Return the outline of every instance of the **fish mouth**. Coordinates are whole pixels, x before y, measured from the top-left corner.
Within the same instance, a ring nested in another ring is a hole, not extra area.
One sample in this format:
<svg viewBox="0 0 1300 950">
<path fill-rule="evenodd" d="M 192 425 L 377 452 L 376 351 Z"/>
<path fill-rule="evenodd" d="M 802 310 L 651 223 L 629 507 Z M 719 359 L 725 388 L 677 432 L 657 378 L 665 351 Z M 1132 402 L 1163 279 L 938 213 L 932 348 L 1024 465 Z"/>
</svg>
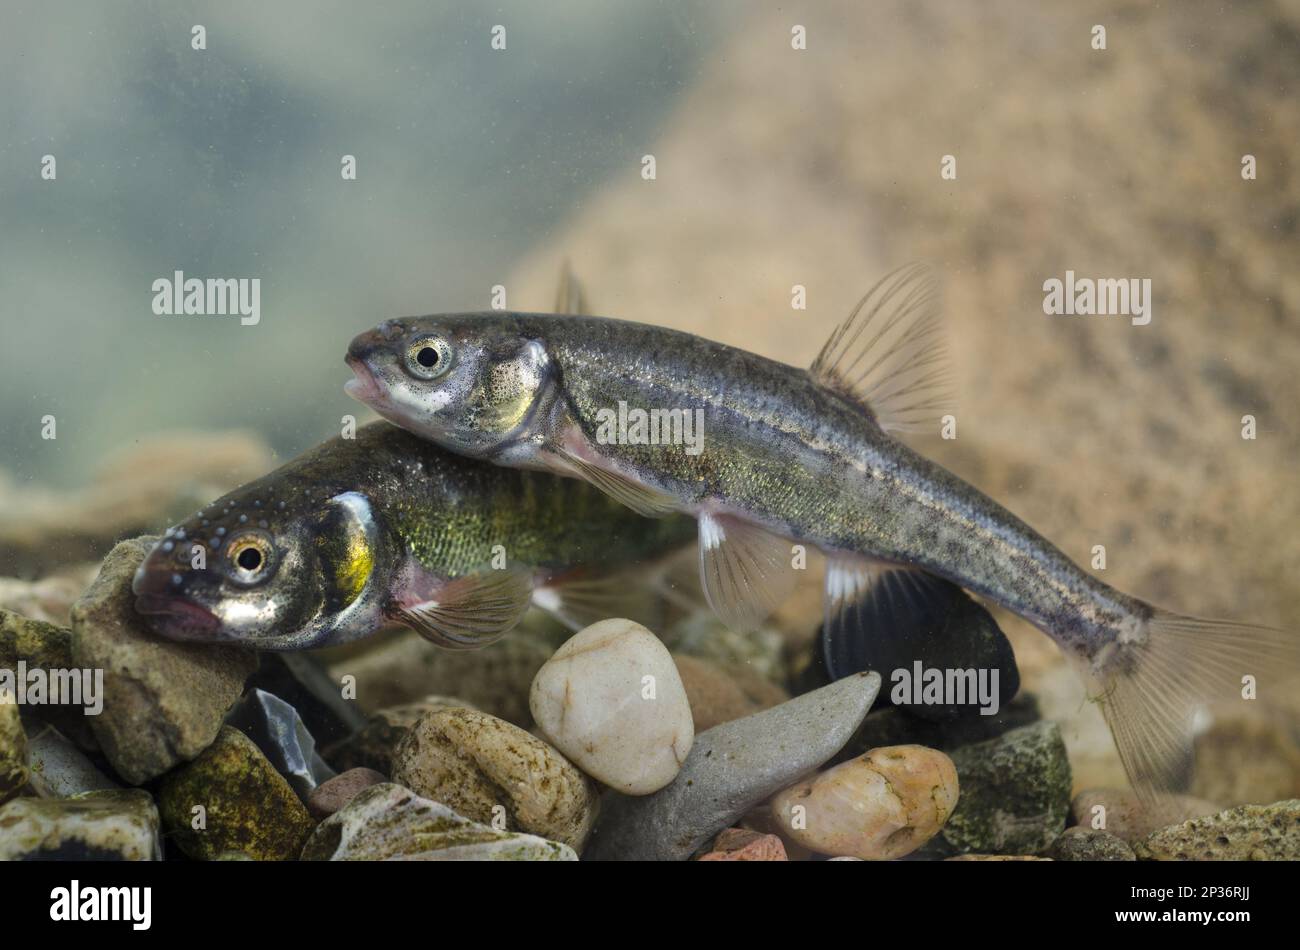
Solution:
<svg viewBox="0 0 1300 950">
<path fill-rule="evenodd" d="M 362 358 L 350 354 L 344 358 L 348 366 L 353 370 L 355 377 L 345 383 L 344 390 L 349 396 L 366 405 L 374 405 L 382 400 L 383 392 L 374 373 Z"/>
<path fill-rule="evenodd" d="M 208 609 L 184 598 L 154 593 L 140 593 L 135 600 L 135 608 L 138 613 L 145 616 L 159 632 L 173 639 L 190 640 L 213 640 L 221 625 L 219 618 Z"/>
</svg>

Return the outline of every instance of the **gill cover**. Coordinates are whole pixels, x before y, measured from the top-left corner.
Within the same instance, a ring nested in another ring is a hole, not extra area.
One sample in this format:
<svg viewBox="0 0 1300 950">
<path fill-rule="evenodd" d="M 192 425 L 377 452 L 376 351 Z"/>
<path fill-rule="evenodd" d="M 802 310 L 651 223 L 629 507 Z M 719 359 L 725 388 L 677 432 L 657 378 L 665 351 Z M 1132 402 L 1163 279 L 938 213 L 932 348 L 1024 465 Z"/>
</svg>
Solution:
<svg viewBox="0 0 1300 950">
<path fill-rule="evenodd" d="M 380 534 L 368 498 L 359 492 L 346 492 L 330 498 L 315 538 L 322 574 L 324 611 L 336 627 L 346 625 L 368 608 L 377 608 L 378 593 L 374 581 L 380 550 Z"/>
<path fill-rule="evenodd" d="M 483 433 L 500 437 L 519 433 L 525 429 L 536 409 L 545 399 L 550 390 L 552 363 L 543 344 L 535 340 L 529 340 L 502 353 L 491 354 L 467 401 L 467 422 L 469 427 Z"/>
</svg>

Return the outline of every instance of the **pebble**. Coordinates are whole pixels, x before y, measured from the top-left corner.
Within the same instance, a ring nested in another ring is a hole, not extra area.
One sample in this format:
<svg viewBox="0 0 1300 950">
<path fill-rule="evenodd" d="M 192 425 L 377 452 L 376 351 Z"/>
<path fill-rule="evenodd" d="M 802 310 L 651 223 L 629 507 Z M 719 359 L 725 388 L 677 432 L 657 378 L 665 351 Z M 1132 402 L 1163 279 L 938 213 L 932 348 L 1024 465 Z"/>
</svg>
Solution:
<svg viewBox="0 0 1300 950">
<path fill-rule="evenodd" d="M 156 539 L 144 537 L 122 542 L 111 550 L 90 590 L 72 607 L 72 666 L 103 670 L 104 701 L 102 714 L 91 717 L 93 733 L 115 770 L 129 784 L 141 784 L 198 755 L 215 740 L 226 714 L 242 692 L 243 683 L 256 667 L 256 654 L 243 648 L 167 641 L 146 630 L 135 613 L 130 585 L 136 568 Z"/>
<path fill-rule="evenodd" d="M 374 785 L 385 783 L 388 779 L 382 774 L 369 768 L 355 768 L 344 772 L 322 783 L 311 792 L 306 802 L 309 813 L 317 820 L 321 820 L 338 811 L 348 804 L 355 796 L 365 789 Z"/>
<path fill-rule="evenodd" d="M 377 711 L 368 718 L 360 729 L 347 738 L 325 749 L 322 754 L 330 764 L 341 771 L 362 767 L 369 768 L 386 775 L 391 775 L 393 753 L 400 742 L 419 719 L 432 709 L 444 707 L 474 708 L 457 697 L 427 696 L 418 701 Z"/>
<path fill-rule="evenodd" d="M 296 858 L 315 824 L 295 792 L 253 742 L 239 730 L 223 726 L 213 744 L 192 761 L 166 776 L 160 785 L 159 806 L 167 833 L 188 856 L 199 859 L 214 859 L 227 852 L 240 852 L 256 860 L 284 860 Z M 202 827 L 197 827 L 196 808 L 201 808 Z"/>
<path fill-rule="evenodd" d="M 942 832 L 943 842 L 954 851 L 996 854 L 1038 854 L 1045 851 L 1064 829 L 1070 806 L 1071 773 L 1064 743 L 1056 723 L 1045 721 L 1006 732 L 999 737 L 953 750 L 951 756 L 959 777 L 962 796 Z"/>
<path fill-rule="evenodd" d="M 775 834 L 765 834 L 742 828 L 729 828 L 720 833 L 714 843 L 711 851 L 700 856 L 699 861 L 785 861 L 789 860 L 781 839 Z"/>
<path fill-rule="evenodd" d="M 27 724 L 28 738 L 28 760 L 31 788 L 42 798 L 67 798 L 86 792 L 118 789 L 118 783 L 104 774 L 78 747 L 52 726 L 30 719 Z"/>
<path fill-rule="evenodd" d="M 686 860 L 719 831 L 735 824 L 747 811 L 831 758 L 860 725 L 876 696 L 881 680 L 874 674 L 858 674 L 764 711 L 701 732 L 674 782 L 652 795 L 635 797 L 608 792 L 602 803 L 604 818 L 585 856 L 599 860 Z"/>
<path fill-rule="evenodd" d="M 159 814 L 149 793 L 138 789 L 92 792 L 70 799 L 17 798 L 0 808 L 0 860 L 67 860 L 80 861 L 121 860 L 161 860 Z"/>
<path fill-rule="evenodd" d="M 1204 860 L 1227 861 L 1264 860 L 1300 861 L 1300 800 L 1291 799 L 1267 805 L 1245 805 L 1157 830 L 1134 846 L 1138 860 Z"/>
<path fill-rule="evenodd" d="M 1111 788 L 1094 788 L 1081 791 L 1071 801 L 1071 815 L 1074 823 L 1085 828 L 1103 830 L 1131 844 L 1141 840 L 1156 830 L 1180 819 L 1184 820 L 1214 814 L 1224 810 L 1220 805 L 1187 795 L 1169 796 L 1158 805 L 1154 813 L 1142 804 L 1135 792 L 1129 789 Z"/>
<path fill-rule="evenodd" d="M 1046 855 L 1056 861 L 1135 861 L 1136 858 L 1132 849 L 1124 840 L 1108 832 L 1075 826 L 1067 829 L 1055 840 Z"/>
<path fill-rule="evenodd" d="M 317 786 L 335 776 L 334 770 L 316 753 L 315 740 L 294 708 L 279 698 L 261 689 L 250 689 L 226 718 L 227 724 L 239 729 L 249 737 L 304 801 Z"/>
<path fill-rule="evenodd" d="M 900 745 L 876 749 L 794 785 L 775 795 L 771 807 L 774 818 L 781 823 L 784 833 L 812 851 L 828 855 L 857 857 L 867 860 L 892 860 L 913 852 L 937 834 L 952 813 L 958 801 L 958 777 L 952 761 L 944 753 L 917 745 Z"/>
<path fill-rule="evenodd" d="M 27 761 L 27 742 L 18 705 L 0 696 L 0 805 L 19 793 L 28 782 L 29 772 Z"/>
<path fill-rule="evenodd" d="M 610 619 L 591 625 L 567 640 L 539 671 L 533 681 L 530 696 L 530 710 L 542 735 L 587 774 L 623 794 L 645 795 L 664 787 L 678 774 L 695 738 L 690 705 L 671 655 L 658 637 L 641 625 L 628 620 Z"/>
<path fill-rule="evenodd" d="M 599 801 L 593 782 L 551 746 L 518 727 L 485 713 L 463 708 L 437 708 L 425 714 L 404 737 L 394 753 L 392 780 L 419 795 L 442 803 L 463 817 L 511 831 L 518 830 L 564 843 L 580 852 L 592 830 Z"/>
<path fill-rule="evenodd" d="M 789 699 L 789 694 L 779 686 L 750 671 L 737 667 L 726 667 L 717 662 L 683 654 L 675 654 L 673 658 L 688 699 L 696 734 L 721 724 L 745 717 L 780 704 Z"/>
<path fill-rule="evenodd" d="M 565 844 L 530 835 L 500 831 L 466 819 L 440 803 L 423 798 L 398 784 L 386 783 L 368 787 L 319 825 L 302 850 L 302 860 L 457 860 L 578 860 L 575 851 Z"/>
</svg>

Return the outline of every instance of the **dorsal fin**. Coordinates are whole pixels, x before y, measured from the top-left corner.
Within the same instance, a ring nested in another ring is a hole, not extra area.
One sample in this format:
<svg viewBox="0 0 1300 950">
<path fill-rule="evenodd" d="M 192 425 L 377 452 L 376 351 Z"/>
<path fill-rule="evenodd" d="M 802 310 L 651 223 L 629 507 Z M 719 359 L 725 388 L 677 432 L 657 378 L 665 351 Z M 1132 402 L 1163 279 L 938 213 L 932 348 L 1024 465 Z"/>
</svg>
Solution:
<svg viewBox="0 0 1300 950">
<path fill-rule="evenodd" d="M 565 259 L 561 266 L 561 273 L 553 312 L 557 314 L 585 315 L 590 314 L 584 289 L 571 268 L 569 261 Z"/>
<path fill-rule="evenodd" d="M 864 405 L 880 426 L 887 431 L 918 431 L 937 426 L 941 415 L 950 405 L 950 382 L 944 336 L 939 313 L 938 280 L 929 265 L 913 262 L 886 275 L 864 296 L 847 319 L 836 328 L 809 370 L 815 381 Z"/>
</svg>

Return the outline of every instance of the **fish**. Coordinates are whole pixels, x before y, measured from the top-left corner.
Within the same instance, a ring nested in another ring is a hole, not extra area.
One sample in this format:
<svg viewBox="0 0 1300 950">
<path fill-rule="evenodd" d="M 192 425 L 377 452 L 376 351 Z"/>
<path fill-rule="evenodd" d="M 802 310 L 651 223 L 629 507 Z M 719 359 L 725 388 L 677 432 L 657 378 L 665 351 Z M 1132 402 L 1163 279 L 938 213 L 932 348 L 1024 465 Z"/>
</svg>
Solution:
<svg viewBox="0 0 1300 950">
<path fill-rule="evenodd" d="M 132 580 L 135 610 L 155 633 L 175 640 L 237 643 L 269 651 L 293 651 L 350 643 L 392 625 L 409 626 L 440 647 L 463 650 L 488 646 L 513 628 L 530 606 L 540 606 L 575 629 L 612 614 L 624 588 L 647 575 L 644 565 L 668 556 L 695 537 L 690 519 L 652 523 L 583 483 L 543 473 L 509 470 L 456 455 L 380 420 L 356 429 L 355 438 L 333 437 L 272 472 L 220 498 L 165 532 L 139 566 Z"/>
<path fill-rule="evenodd" d="M 1300 668 L 1300 649 L 1293 634 L 1261 625 L 1193 618 L 1146 603 L 1104 583 L 990 497 L 905 444 L 903 433 L 938 427 L 952 396 L 937 275 L 925 264 L 909 264 L 881 278 L 833 332 L 810 368 L 797 367 L 680 331 L 604 317 L 497 311 L 390 318 L 353 339 L 344 358 L 355 374 L 344 388 L 379 415 L 453 452 L 509 468 L 550 471 L 585 481 L 645 516 L 689 515 L 697 520 L 699 574 L 708 602 L 729 627 L 749 630 L 786 598 L 808 545 L 825 554 L 824 637 L 849 637 L 873 616 L 898 614 L 884 601 L 891 596 L 925 597 L 951 583 L 1021 616 L 1052 638 L 1081 674 L 1091 698 L 1100 705 L 1132 785 L 1148 803 L 1187 784 L 1195 768 L 1193 738 L 1208 709 L 1242 699 L 1245 676 L 1270 689 Z"/>
</svg>

